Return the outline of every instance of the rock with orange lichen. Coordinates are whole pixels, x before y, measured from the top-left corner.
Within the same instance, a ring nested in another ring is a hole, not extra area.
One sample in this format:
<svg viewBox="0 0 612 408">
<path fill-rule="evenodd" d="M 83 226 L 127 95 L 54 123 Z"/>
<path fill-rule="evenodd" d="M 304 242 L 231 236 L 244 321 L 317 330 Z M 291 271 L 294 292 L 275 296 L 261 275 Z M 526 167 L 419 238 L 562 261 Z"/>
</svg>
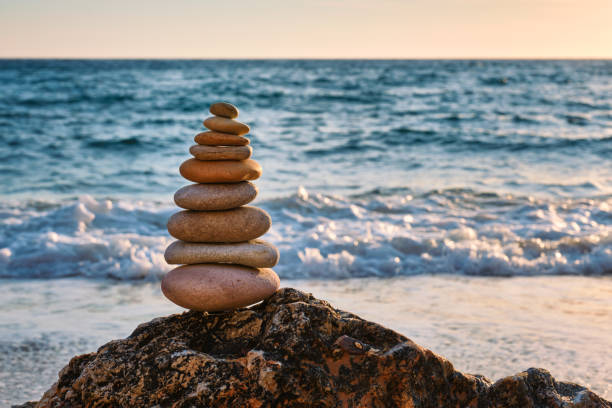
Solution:
<svg viewBox="0 0 612 408">
<path fill-rule="evenodd" d="M 346 312 L 335 309 L 326 302 L 293 289 L 283 289 L 259 305 L 222 314 L 191 312 L 156 319 L 141 325 L 126 339 L 109 342 L 94 353 L 74 357 L 60 373 L 58 382 L 33 406 L 44 407 L 377 407 L 612 407 L 609 403 L 582 386 L 555 381 L 546 370 L 534 369 L 492 383 L 482 376 L 465 374 L 455 370 L 450 362 L 395 332 Z"/>
</svg>

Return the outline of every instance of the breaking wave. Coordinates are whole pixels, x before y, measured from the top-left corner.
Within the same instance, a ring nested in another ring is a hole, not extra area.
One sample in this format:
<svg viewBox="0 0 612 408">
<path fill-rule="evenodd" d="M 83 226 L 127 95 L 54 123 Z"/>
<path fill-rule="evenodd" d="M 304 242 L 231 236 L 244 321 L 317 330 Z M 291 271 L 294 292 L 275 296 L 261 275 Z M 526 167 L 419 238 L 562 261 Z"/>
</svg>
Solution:
<svg viewBox="0 0 612 408">
<path fill-rule="evenodd" d="M 540 275 L 612 275 L 612 197 L 606 196 L 587 199 L 542 199 L 461 189 L 436 190 L 420 194 L 407 189 L 377 190 L 351 197 L 310 193 L 301 187 L 294 195 L 255 203 L 269 212 L 274 224 L 264 238 L 278 246 L 281 253 L 281 261 L 275 269 L 282 278 L 321 278 L 380 277 L 421 274 L 449 274 L 495 276 Z M 0 278 L 52 278 L 72 276 L 126 280 L 158 279 L 172 267 L 164 262 L 163 251 L 172 240 L 165 228 L 166 219 L 177 209 L 169 203 L 100 199 L 84 196 L 77 199 L 58 201 L 7 202 L 0 204 Z"/>
</svg>

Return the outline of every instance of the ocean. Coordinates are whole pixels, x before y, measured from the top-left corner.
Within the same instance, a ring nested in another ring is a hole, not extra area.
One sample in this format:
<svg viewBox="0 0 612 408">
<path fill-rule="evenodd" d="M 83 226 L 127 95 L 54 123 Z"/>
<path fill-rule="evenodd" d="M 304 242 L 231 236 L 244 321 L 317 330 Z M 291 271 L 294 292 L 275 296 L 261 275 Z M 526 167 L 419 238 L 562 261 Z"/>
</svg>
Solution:
<svg viewBox="0 0 612 408">
<path fill-rule="evenodd" d="M 253 156 L 264 168 L 255 204 L 269 212 L 274 224 L 264 238 L 279 247 L 281 258 L 276 270 L 283 286 L 293 286 L 390 327 L 451 360 L 459 370 L 481 373 L 495 379 L 535 366 L 547 368 L 558 379 L 579 382 L 612 399 L 612 139 L 612 61 L 249 60 L 0 60 L 0 307 L 0 405 L 40 398 L 72 355 L 92 351 L 110 339 L 127 336 L 140 322 L 181 310 L 162 297 L 158 281 L 171 267 L 164 262 L 163 251 L 172 240 L 165 229 L 166 219 L 177 210 L 172 201 L 173 192 L 187 183 L 177 172 L 214 101 L 226 100 L 241 108 L 240 120 L 250 125 Z"/>
</svg>

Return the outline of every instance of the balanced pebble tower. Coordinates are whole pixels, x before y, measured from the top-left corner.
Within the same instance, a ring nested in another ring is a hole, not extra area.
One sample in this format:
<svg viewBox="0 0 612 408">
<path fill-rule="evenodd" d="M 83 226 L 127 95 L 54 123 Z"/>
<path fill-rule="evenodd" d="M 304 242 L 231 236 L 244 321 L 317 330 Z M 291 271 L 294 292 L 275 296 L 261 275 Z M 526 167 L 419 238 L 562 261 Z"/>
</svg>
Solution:
<svg viewBox="0 0 612 408">
<path fill-rule="evenodd" d="M 190 147 L 190 152 L 194 157 L 182 163 L 180 173 L 186 179 L 195 183 L 179 189 L 174 196 L 175 203 L 184 210 L 172 215 L 167 224 L 169 234 L 179 240 L 172 243 L 164 253 L 167 263 L 183 265 L 172 270 L 163 278 L 161 286 L 165 296 L 179 306 L 196 311 L 224 311 L 246 306 L 260 301 L 272 295 L 279 287 L 279 277 L 271 268 L 278 262 L 279 252 L 273 245 L 257 238 L 265 234 L 271 225 L 271 218 L 266 212 L 258 208 L 246 205 L 256 197 L 258 190 L 250 181 L 259 178 L 262 171 L 260 165 L 250 158 L 252 152 L 248 138 L 244 137 L 250 130 L 248 126 L 235 120 L 238 116 L 238 108 L 228 103 L 221 102 L 211 105 L 210 112 L 214 115 L 203 122 L 208 131 L 197 134 L 194 139 L 197 144 Z"/>
</svg>

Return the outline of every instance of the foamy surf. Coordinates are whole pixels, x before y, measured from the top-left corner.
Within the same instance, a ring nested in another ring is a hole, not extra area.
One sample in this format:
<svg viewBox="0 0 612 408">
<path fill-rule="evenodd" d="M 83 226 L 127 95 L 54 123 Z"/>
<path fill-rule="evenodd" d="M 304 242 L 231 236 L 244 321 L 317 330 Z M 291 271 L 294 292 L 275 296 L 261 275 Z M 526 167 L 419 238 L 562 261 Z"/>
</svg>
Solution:
<svg viewBox="0 0 612 408">
<path fill-rule="evenodd" d="M 353 197 L 318 194 L 301 188 L 289 197 L 259 201 L 257 205 L 268 211 L 276 223 L 264 238 L 279 247 L 282 259 L 276 269 L 281 277 L 337 279 L 357 277 L 385 277 L 422 274 L 449 274 L 490 276 L 571 275 L 612 275 L 612 196 L 583 199 L 549 199 L 487 193 L 461 189 L 436 190 L 421 194 L 405 189 L 372 192 Z M 21 278 L 51 278 L 73 276 L 127 280 L 158 279 L 171 268 L 163 258 L 163 250 L 173 240 L 166 232 L 165 221 L 177 208 L 168 203 L 100 199 L 85 196 L 72 200 L 3 203 L 0 207 L 0 277 Z"/>
</svg>

